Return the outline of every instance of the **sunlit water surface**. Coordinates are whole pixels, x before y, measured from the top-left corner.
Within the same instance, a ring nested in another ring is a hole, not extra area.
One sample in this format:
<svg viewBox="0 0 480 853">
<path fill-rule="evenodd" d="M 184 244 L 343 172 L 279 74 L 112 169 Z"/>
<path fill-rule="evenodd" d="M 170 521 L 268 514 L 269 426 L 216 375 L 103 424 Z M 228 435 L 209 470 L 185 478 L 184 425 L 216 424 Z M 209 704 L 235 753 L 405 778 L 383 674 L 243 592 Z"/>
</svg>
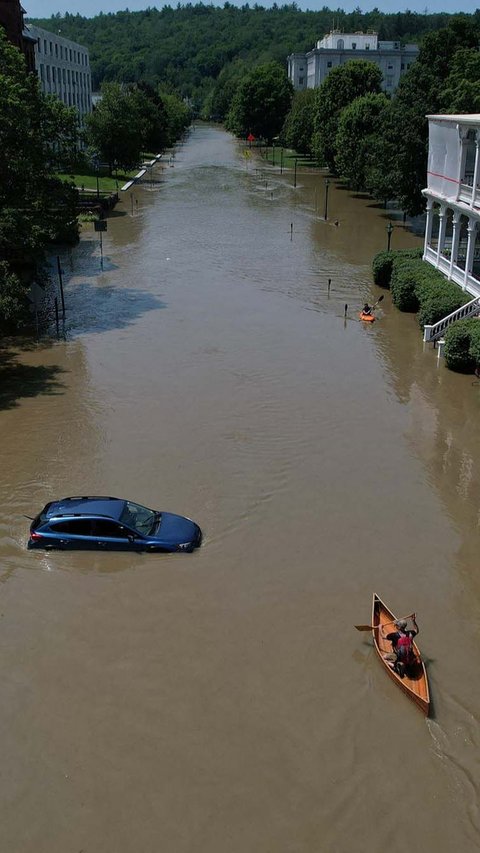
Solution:
<svg viewBox="0 0 480 853">
<path fill-rule="evenodd" d="M 478 481 L 480 386 L 448 372 L 423 345 L 416 319 L 393 310 L 387 293 L 372 327 L 358 322 L 359 307 L 381 295 L 371 282 L 371 258 L 385 246 L 388 212 L 330 182 L 329 222 L 323 221 L 324 176 L 299 171 L 295 190 L 291 173 L 268 169 L 220 129 L 200 125 L 151 183 L 128 194 L 108 221 L 102 273 L 97 235 L 86 226 L 80 245 L 65 256 L 66 340 L 2 353 L 2 429 L 0 659 L 2 694 L 1 850 L 10 853 L 328 853 L 478 850 L 479 842 L 479 494 Z M 69 494 L 114 494 L 190 516 L 205 530 L 204 546 L 191 556 L 26 552 L 28 520 L 46 501 Z M 417 611 L 433 700 L 433 717 L 428 722 L 386 676 L 374 654 L 369 633 L 357 633 L 353 625 L 368 622 L 373 590 L 398 614 Z M 392 237 L 393 248 L 422 244 L 401 225 L 401 214 Z"/>
</svg>

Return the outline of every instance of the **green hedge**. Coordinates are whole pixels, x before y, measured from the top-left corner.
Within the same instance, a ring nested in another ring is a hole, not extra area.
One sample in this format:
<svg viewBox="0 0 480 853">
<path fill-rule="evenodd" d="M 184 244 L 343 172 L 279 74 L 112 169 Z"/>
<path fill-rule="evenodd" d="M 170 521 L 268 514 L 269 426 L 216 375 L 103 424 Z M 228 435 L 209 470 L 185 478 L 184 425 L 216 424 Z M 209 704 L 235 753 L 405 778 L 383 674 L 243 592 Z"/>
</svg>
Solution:
<svg viewBox="0 0 480 853">
<path fill-rule="evenodd" d="M 412 249 L 393 251 L 381 251 L 374 257 L 372 265 L 374 281 L 376 285 L 389 289 L 393 265 L 397 259 L 417 259 L 422 257 L 422 248 L 417 249 Z"/>
<path fill-rule="evenodd" d="M 376 283 L 384 282 L 383 286 L 390 286 L 393 302 L 400 311 L 417 312 L 417 318 L 421 327 L 434 324 L 463 305 L 471 299 L 470 295 L 464 292 L 454 283 L 445 279 L 443 275 L 421 259 L 421 249 L 393 252 L 382 252 L 376 255 L 373 262 L 373 270 Z"/>
<path fill-rule="evenodd" d="M 480 364 L 480 321 L 472 318 L 456 321 L 449 326 L 445 334 L 445 343 L 444 354 L 447 367 L 458 372 L 467 373 L 473 372 L 476 366 Z"/>
<path fill-rule="evenodd" d="M 390 287 L 393 302 L 401 311 L 410 312 L 414 312 L 418 311 L 419 303 L 415 288 L 417 283 L 418 276 L 417 261 L 412 261 L 399 257 L 394 260 L 390 283 Z"/>
</svg>

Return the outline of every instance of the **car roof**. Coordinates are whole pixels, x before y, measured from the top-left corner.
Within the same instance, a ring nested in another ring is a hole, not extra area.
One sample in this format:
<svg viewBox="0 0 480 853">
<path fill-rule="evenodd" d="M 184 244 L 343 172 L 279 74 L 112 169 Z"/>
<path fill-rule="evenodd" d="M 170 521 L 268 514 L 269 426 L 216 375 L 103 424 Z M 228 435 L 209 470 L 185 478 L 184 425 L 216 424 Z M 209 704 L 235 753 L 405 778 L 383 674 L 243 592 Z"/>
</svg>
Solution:
<svg viewBox="0 0 480 853">
<path fill-rule="evenodd" d="M 46 512 L 47 518 L 83 515 L 97 515 L 119 520 L 121 514 L 124 508 L 126 500 L 110 497 L 85 496 L 77 497 L 69 497 L 56 501 L 50 503 Z"/>
</svg>

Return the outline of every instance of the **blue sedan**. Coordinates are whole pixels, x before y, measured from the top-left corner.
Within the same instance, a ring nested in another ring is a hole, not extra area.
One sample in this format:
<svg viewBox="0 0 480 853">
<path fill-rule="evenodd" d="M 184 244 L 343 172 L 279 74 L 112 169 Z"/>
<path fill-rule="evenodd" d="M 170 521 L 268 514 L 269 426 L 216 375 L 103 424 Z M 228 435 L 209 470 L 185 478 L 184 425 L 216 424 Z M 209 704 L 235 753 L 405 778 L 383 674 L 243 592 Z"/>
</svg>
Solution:
<svg viewBox="0 0 480 853">
<path fill-rule="evenodd" d="M 188 518 L 170 513 L 152 510 L 133 502 L 112 497 L 75 496 L 48 503 L 31 524 L 28 548 L 59 549 L 89 549 L 164 552 L 190 552 L 201 544 L 202 534 L 199 526 Z"/>
</svg>

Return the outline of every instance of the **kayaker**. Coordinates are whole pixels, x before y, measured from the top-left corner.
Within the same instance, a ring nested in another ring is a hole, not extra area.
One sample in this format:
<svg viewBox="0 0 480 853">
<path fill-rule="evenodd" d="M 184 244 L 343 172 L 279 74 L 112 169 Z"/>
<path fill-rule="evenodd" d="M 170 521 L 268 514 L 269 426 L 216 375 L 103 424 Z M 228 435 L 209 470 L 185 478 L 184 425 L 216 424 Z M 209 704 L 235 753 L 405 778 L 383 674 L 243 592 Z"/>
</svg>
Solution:
<svg viewBox="0 0 480 853">
<path fill-rule="evenodd" d="M 372 306 L 371 306 L 366 302 L 364 305 L 362 313 L 366 315 L 370 315 L 372 311 Z"/>
<path fill-rule="evenodd" d="M 415 663 L 416 659 L 413 647 L 413 641 L 419 632 L 417 621 L 415 612 L 411 617 L 413 629 L 407 629 L 407 620 L 403 619 L 395 621 L 395 626 L 397 630 L 386 635 L 382 632 L 383 638 L 391 642 L 395 657 L 392 668 L 403 678 L 407 671 L 409 666 Z"/>
</svg>

